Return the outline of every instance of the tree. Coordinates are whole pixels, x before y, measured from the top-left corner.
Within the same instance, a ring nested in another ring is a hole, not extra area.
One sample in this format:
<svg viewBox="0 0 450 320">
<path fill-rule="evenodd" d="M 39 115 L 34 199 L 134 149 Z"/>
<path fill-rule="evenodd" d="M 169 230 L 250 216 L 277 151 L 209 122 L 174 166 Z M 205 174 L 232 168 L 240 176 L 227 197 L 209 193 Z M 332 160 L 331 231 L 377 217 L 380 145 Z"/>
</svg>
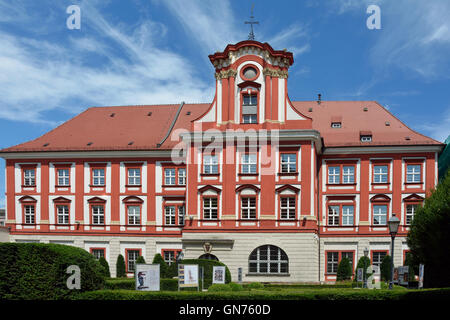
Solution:
<svg viewBox="0 0 450 320">
<path fill-rule="evenodd" d="M 367 274 L 367 269 L 371 264 L 370 258 L 363 256 L 358 260 L 358 261 L 357 265 L 356 270 L 360 268 L 363 269 L 363 276 L 367 281 L 367 277 L 371 274 Z M 355 280 L 356 282 L 356 278 L 355 276 Z"/>
<path fill-rule="evenodd" d="M 418 273 L 418 265 L 415 265 L 411 254 L 410 252 L 407 252 L 405 258 L 405 260 L 404 265 L 409 267 L 408 271 L 409 273 L 408 280 L 411 281 L 415 281 L 415 275 L 419 274 Z"/>
<path fill-rule="evenodd" d="M 118 278 L 122 277 L 126 277 L 126 270 L 124 257 L 120 254 L 119 255 L 117 259 L 116 266 L 116 275 Z"/>
<path fill-rule="evenodd" d="M 145 264 L 146 262 L 143 256 L 139 256 L 137 260 L 136 259 L 136 264 Z"/>
<path fill-rule="evenodd" d="M 412 222 L 410 230 L 408 234 L 407 243 L 411 251 L 413 260 L 413 264 L 425 264 L 424 287 L 450 287 L 450 274 L 447 267 L 450 263 L 450 256 L 447 251 L 450 245 L 450 169 L 447 173 L 435 190 L 432 190 L 425 200 L 423 207 L 419 207 Z"/>
<path fill-rule="evenodd" d="M 391 278 L 391 274 L 392 272 L 391 267 L 392 260 L 390 255 L 386 255 L 383 259 L 380 267 L 381 279 L 382 281 L 386 281 L 389 282 Z"/>
<path fill-rule="evenodd" d="M 160 276 L 161 278 L 165 278 L 169 277 L 168 272 L 168 266 L 161 255 L 162 254 L 156 254 L 154 257 L 152 264 L 160 264 Z"/>
<path fill-rule="evenodd" d="M 110 274 L 109 265 L 105 258 L 104 257 L 100 257 L 99 260 L 99 262 L 103 267 L 105 271 L 104 270 L 104 275 L 106 278 L 110 278 L 111 277 Z"/>
<path fill-rule="evenodd" d="M 352 267 L 348 258 L 344 257 L 345 258 L 342 258 L 338 266 L 337 273 L 337 281 L 347 280 L 351 279 L 352 275 Z"/>
</svg>

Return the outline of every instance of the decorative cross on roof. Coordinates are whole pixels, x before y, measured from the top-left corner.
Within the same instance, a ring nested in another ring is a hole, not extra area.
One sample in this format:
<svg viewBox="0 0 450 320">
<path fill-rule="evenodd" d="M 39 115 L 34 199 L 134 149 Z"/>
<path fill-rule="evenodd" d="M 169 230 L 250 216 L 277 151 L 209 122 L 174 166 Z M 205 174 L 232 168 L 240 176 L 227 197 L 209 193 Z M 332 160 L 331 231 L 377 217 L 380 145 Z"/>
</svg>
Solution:
<svg viewBox="0 0 450 320">
<path fill-rule="evenodd" d="M 258 21 L 254 21 L 253 10 L 254 8 L 254 4 L 252 4 L 251 12 L 250 21 L 245 21 L 245 24 L 250 24 L 250 32 L 248 36 L 248 40 L 255 40 L 255 37 L 253 29 L 253 24 L 259 24 L 259 22 Z"/>
</svg>

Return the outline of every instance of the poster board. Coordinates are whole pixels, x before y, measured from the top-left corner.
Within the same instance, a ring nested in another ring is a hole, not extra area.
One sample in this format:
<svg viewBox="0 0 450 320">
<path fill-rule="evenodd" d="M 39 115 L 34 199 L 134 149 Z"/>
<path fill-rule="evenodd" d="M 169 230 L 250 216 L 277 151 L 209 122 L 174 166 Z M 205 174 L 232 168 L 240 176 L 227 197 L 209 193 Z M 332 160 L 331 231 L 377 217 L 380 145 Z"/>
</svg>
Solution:
<svg viewBox="0 0 450 320">
<path fill-rule="evenodd" d="M 225 267 L 223 266 L 213 266 L 213 276 L 212 283 L 215 284 L 225 284 Z"/>
<path fill-rule="evenodd" d="M 135 289 L 141 291 L 160 291 L 160 264 L 135 264 Z"/>
<path fill-rule="evenodd" d="M 421 289 L 423 288 L 424 274 L 424 264 L 420 264 L 419 267 L 419 281 L 418 288 Z"/>
<path fill-rule="evenodd" d="M 199 270 L 198 265 L 179 265 L 178 268 L 178 278 L 179 288 L 188 287 L 198 287 L 199 285 Z"/>
<path fill-rule="evenodd" d="M 363 268 L 358 268 L 357 271 L 357 282 L 363 282 Z"/>
</svg>

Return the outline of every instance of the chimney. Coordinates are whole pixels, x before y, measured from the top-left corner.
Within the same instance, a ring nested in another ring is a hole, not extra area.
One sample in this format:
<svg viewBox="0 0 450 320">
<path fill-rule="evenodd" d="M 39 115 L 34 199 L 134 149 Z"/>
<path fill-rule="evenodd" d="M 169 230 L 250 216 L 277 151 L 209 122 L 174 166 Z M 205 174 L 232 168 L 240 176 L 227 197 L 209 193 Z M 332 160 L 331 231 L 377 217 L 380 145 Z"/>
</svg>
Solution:
<svg viewBox="0 0 450 320">
<path fill-rule="evenodd" d="M 319 92 L 318 97 L 317 103 L 320 104 L 321 104 L 321 95 Z"/>
</svg>

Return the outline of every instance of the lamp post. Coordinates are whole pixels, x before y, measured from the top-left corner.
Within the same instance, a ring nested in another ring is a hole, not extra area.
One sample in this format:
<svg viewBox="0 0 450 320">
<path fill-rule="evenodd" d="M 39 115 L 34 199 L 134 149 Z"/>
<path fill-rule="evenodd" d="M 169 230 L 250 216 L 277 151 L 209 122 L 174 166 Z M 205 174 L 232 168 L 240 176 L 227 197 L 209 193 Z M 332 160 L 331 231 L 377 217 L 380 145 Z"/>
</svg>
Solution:
<svg viewBox="0 0 450 320">
<path fill-rule="evenodd" d="M 367 288 L 367 280 L 366 269 L 367 271 L 366 260 L 368 259 L 364 259 L 364 263 L 363 278 L 363 288 Z M 365 258 L 367 258 L 369 251 L 367 247 L 364 250 L 364 254 Z"/>
<path fill-rule="evenodd" d="M 388 222 L 389 230 L 391 237 L 391 274 L 390 278 L 389 289 L 393 289 L 393 283 L 394 263 L 394 243 L 395 237 L 397 233 L 400 222 L 400 220 L 393 214 L 391 218 L 390 218 Z"/>
</svg>

